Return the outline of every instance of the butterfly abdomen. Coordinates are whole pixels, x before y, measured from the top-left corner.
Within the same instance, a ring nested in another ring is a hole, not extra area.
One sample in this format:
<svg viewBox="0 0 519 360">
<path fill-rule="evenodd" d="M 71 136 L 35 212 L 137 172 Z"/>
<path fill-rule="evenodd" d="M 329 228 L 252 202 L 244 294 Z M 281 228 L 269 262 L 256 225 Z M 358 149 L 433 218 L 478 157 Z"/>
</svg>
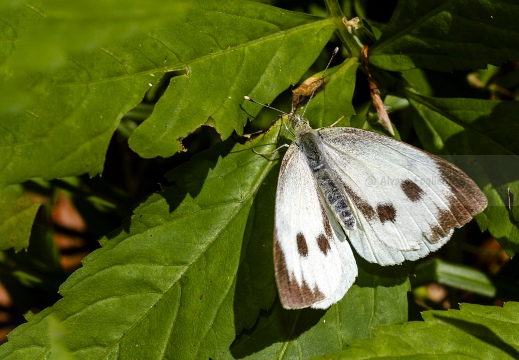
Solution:
<svg viewBox="0 0 519 360">
<path fill-rule="evenodd" d="M 355 226 L 355 219 L 344 195 L 328 171 L 325 166 L 321 171 L 314 173 L 314 174 L 326 201 L 335 214 L 336 214 L 340 224 L 346 229 L 353 229 Z"/>
</svg>

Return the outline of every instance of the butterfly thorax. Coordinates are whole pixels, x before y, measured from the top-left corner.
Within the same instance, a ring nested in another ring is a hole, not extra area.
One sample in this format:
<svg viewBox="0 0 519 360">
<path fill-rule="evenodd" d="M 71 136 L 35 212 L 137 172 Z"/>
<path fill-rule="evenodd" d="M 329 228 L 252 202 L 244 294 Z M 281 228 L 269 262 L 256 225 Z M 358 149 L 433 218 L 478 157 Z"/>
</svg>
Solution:
<svg viewBox="0 0 519 360">
<path fill-rule="evenodd" d="M 310 127 L 308 120 L 299 115 L 289 117 L 294 130 L 295 136 L 295 142 L 302 150 L 306 157 L 310 167 L 314 173 L 326 167 L 326 160 L 323 153 L 319 147 L 319 140 L 317 131 Z"/>
</svg>

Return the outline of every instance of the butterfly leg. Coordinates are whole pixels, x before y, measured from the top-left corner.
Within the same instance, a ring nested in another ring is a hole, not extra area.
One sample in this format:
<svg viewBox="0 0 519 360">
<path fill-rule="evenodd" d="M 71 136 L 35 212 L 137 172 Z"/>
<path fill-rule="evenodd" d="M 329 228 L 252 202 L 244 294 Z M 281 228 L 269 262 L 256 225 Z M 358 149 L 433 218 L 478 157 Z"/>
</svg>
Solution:
<svg viewBox="0 0 519 360">
<path fill-rule="evenodd" d="M 267 154 L 269 156 L 271 156 L 282 148 L 286 147 L 290 147 L 289 146 L 288 144 L 284 144 L 275 149 L 271 152 L 267 153 L 263 153 L 263 154 L 258 152 L 254 149 L 251 150 L 256 154 L 264 157 L 267 158 Z"/>
</svg>

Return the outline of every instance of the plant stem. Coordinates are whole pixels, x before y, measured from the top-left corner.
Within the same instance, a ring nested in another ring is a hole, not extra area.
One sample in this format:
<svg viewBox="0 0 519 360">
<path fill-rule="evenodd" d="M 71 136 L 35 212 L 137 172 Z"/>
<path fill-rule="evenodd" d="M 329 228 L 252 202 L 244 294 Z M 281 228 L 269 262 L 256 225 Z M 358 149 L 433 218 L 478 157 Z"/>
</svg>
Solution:
<svg viewBox="0 0 519 360">
<path fill-rule="evenodd" d="M 337 0 L 324 0 L 327 9 L 330 17 L 332 18 L 336 25 L 337 30 L 339 37 L 345 48 L 348 53 L 348 57 L 359 57 L 361 53 L 361 49 L 359 45 L 353 37 L 347 30 L 341 19 L 345 17 L 339 4 Z"/>
</svg>

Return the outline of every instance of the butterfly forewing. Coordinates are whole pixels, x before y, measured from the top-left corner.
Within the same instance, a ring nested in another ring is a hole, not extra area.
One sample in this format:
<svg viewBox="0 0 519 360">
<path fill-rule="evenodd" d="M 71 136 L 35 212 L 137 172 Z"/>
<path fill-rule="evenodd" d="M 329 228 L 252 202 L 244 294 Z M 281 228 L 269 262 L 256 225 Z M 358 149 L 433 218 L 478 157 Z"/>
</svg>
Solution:
<svg viewBox="0 0 519 360">
<path fill-rule="evenodd" d="M 347 242 L 338 238 L 333 229 L 336 224 L 327 207 L 317 184 L 308 165 L 305 154 L 293 143 L 284 156 L 279 176 L 276 198 L 274 241 L 274 258 L 277 283 L 281 302 L 285 308 L 294 309 L 311 306 L 315 308 L 326 308 L 340 300 L 353 283 L 357 275 L 357 268 L 351 248 Z"/>
<path fill-rule="evenodd" d="M 355 128 L 323 128 L 318 131 L 322 144 L 321 149 L 325 154 L 330 167 L 350 200 L 350 206 L 357 222 L 356 229 L 345 229 L 348 238 L 359 254 L 367 260 L 382 265 L 391 265 L 420 258 L 442 246 L 451 237 L 453 228 L 459 228 L 486 207 L 486 199 L 474 182 L 452 164 L 409 145 L 385 136 Z"/>
</svg>

